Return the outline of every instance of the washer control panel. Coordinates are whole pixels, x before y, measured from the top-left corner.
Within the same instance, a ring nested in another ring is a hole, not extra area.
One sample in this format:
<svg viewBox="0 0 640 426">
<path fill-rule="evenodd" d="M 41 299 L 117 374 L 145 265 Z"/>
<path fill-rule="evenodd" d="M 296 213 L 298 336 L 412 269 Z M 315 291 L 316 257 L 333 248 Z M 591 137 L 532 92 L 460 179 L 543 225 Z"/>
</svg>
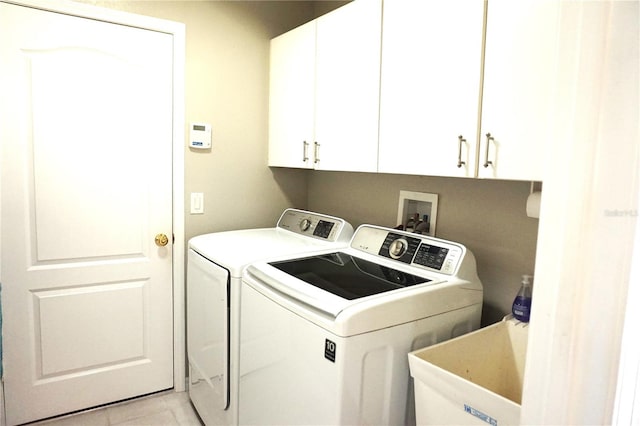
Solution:
<svg viewBox="0 0 640 426">
<path fill-rule="evenodd" d="M 363 224 L 357 231 L 353 238 L 351 246 L 360 250 L 414 266 L 450 275 L 454 274 L 462 260 L 465 249 L 459 244 L 431 237 L 403 232 L 398 232 Z"/>
<path fill-rule="evenodd" d="M 313 238 L 331 242 L 336 242 L 349 241 L 353 233 L 353 229 L 351 225 L 342 219 L 326 215 L 295 209 L 286 209 L 277 223 L 277 227 L 295 233 Z"/>
</svg>

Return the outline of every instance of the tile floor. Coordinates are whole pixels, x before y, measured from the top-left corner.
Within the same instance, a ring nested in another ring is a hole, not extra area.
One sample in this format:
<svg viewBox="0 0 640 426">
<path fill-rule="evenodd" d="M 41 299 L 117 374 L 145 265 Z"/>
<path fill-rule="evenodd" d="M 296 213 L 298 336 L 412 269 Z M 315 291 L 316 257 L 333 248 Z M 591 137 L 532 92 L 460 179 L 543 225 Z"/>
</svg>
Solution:
<svg viewBox="0 0 640 426">
<path fill-rule="evenodd" d="M 109 426 L 115 425 L 122 426 L 201 426 L 202 424 L 193 407 L 186 392 L 165 391 L 164 392 L 80 413 L 29 424 L 33 426 Z"/>
</svg>

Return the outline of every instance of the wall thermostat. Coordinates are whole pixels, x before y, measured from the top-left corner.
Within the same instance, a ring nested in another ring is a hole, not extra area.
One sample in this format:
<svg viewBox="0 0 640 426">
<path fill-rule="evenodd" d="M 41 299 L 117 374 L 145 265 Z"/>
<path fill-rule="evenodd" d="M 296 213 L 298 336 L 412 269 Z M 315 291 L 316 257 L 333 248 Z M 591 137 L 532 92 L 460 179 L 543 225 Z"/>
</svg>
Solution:
<svg viewBox="0 0 640 426">
<path fill-rule="evenodd" d="M 202 149 L 206 149 L 211 148 L 211 125 L 204 123 L 190 123 L 190 140 L 189 145 L 191 148 Z"/>
</svg>

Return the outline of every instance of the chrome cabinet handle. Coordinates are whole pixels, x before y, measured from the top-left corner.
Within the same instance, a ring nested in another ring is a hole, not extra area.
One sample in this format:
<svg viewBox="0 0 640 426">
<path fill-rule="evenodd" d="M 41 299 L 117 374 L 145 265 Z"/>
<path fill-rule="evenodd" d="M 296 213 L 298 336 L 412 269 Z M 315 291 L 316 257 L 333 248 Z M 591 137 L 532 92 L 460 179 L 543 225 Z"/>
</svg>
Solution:
<svg viewBox="0 0 640 426">
<path fill-rule="evenodd" d="M 462 146 L 463 142 L 466 143 L 466 139 L 464 139 L 462 135 L 458 135 L 458 158 L 457 167 L 460 168 L 464 165 L 466 164 L 462 159 Z"/>
<path fill-rule="evenodd" d="M 308 157 L 308 147 L 309 143 L 305 141 L 303 141 L 303 162 L 307 162 L 309 158 Z"/>
<path fill-rule="evenodd" d="M 485 157 L 485 161 L 483 165 L 486 169 L 489 165 L 493 165 L 492 161 L 489 161 L 489 148 L 490 142 L 494 140 L 494 138 L 490 133 L 486 133 L 486 146 Z"/>
<path fill-rule="evenodd" d="M 314 143 L 314 163 L 316 163 L 316 164 L 320 162 L 319 151 L 320 145 L 317 141 L 315 142 Z"/>
</svg>

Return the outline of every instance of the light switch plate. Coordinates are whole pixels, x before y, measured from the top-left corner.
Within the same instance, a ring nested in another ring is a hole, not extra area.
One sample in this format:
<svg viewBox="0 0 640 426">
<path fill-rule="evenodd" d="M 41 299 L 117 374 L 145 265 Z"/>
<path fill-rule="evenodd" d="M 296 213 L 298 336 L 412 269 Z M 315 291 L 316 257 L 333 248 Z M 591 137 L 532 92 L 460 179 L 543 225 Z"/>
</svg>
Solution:
<svg viewBox="0 0 640 426">
<path fill-rule="evenodd" d="M 192 214 L 203 214 L 204 212 L 204 194 L 202 193 L 191 193 L 190 212 Z"/>
</svg>

